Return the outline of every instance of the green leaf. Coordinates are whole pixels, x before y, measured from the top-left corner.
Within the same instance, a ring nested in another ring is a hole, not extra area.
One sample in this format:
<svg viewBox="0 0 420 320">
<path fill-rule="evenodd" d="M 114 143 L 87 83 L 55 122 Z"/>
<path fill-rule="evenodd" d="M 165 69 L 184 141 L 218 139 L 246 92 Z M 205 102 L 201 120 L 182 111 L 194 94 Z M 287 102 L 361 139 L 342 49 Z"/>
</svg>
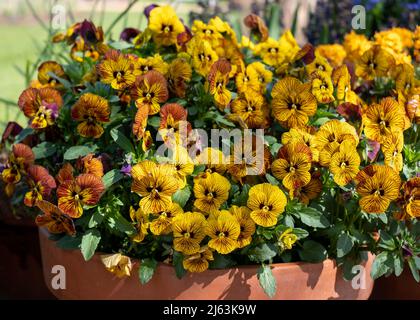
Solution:
<svg viewBox="0 0 420 320">
<path fill-rule="evenodd" d="M 225 269 L 233 266 L 236 264 L 234 260 L 230 257 L 228 255 L 224 255 L 216 253 L 213 254 L 214 260 L 212 261 L 210 261 L 209 266 L 210 269 Z"/>
<path fill-rule="evenodd" d="M 89 228 L 93 228 L 101 224 L 105 216 L 104 210 L 99 207 L 94 211 L 89 221 L 88 226 Z"/>
<path fill-rule="evenodd" d="M 129 235 L 132 235 L 136 233 L 136 229 L 135 228 L 127 219 L 122 216 L 118 210 L 114 209 L 115 210 L 110 211 L 106 218 L 108 224 L 111 229 L 115 229 L 123 233 L 125 233 Z"/>
<path fill-rule="evenodd" d="M 303 243 L 303 248 L 298 251 L 299 253 L 300 258 L 304 261 L 315 263 L 321 262 L 325 260 L 327 257 L 327 251 L 324 246 L 319 243 L 312 240 L 308 240 Z"/>
<path fill-rule="evenodd" d="M 200 165 L 195 165 L 193 173 L 191 175 L 194 177 L 198 175 L 200 173 L 204 172 L 204 171 L 206 167 L 204 164 L 198 164 Z"/>
<path fill-rule="evenodd" d="M 354 241 L 353 237 L 346 233 L 342 233 L 338 238 L 337 245 L 337 257 L 341 258 L 350 252 L 354 245 Z"/>
<path fill-rule="evenodd" d="M 82 238 L 83 237 L 77 236 L 72 236 L 66 235 L 64 236 L 56 242 L 56 246 L 59 248 L 66 250 L 70 250 L 79 249 L 81 244 Z"/>
<path fill-rule="evenodd" d="M 392 251 L 396 249 L 396 245 L 394 239 L 386 232 L 382 230 L 380 230 L 380 240 L 379 247 L 383 248 L 387 250 Z"/>
<path fill-rule="evenodd" d="M 396 277 L 400 276 L 403 271 L 404 267 L 404 260 L 401 254 L 395 253 L 394 256 L 394 272 Z"/>
<path fill-rule="evenodd" d="M 191 195 L 191 191 L 189 187 L 187 186 L 182 189 L 178 190 L 173 194 L 172 199 L 173 201 L 177 203 L 182 207 L 184 207 L 189 199 Z"/>
<path fill-rule="evenodd" d="M 177 278 L 181 279 L 187 272 L 184 268 L 183 265 L 183 261 L 184 257 L 183 257 L 182 253 L 175 251 L 173 255 L 173 266 L 174 266 Z"/>
<path fill-rule="evenodd" d="M 244 184 L 242 187 L 242 188 L 241 192 L 232 199 L 232 204 L 234 205 L 241 206 L 246 205 L 248 197 L 248 192 L 249 194 L 250 187 L 248 184 Z"/>
<path fill-rule="evenodd" d="M 262 263 L 266 261 L 269 261 L 277 255 L 277 251 L 274 245 L 275 244 L 268 243 L 264 243 L 250 250 L 249 251 L 248 256 L 251 261 L 258 262 Z"/>
<path fill-rule="evenodd" d="M 265 135 L 264 134 L 264 138 L 266 142 L 270 145 L 271 145 L 277 142 L 277 138 L 273 136 Z"/>
<path fill-rule="evenodd" d="M 378 219 L 382 221 L 384 224 L 388 224 L 388 218 L 386 214 L 385 213 L 383 214 L 379 214 L 377 215 Z"/>
<path fill-rule="evenodd" d="M 389 266 L 389 262 L 390 258 L 392 259 L 391 255 L 387 252 L 382 252 L 376 256 L 371 269 L 371 277 L 375 280 L 389 272 L 390 268 Z"/>
<path fill-rule="evenodd" d="M 148 259 L 143 259 L 140 264 L 139 271 L 139 277 L 141 284 L 145 284 L 149 282 L 152 278 L 158 264 L 157 260 L 150 258 L 146 258 Z"/>
<path fill-rule="evenodd" d="M 153 126 L 151 127 L 158 128 L 160 126 L 160 122 L 161 120 L 159 116 L 153 116 L 148 119 L 148 125 Z"/>
<path fill-rule="evenodd" d="M 74 160 L 80 158 L 78 157 L 83 157 L 91 153 L 95 152 L 97 146 L 95 145 L 90 147 L 88 146 L 75 146 L 71 147 L 65 152 L 64 156 L 64 160 Z"/>
<path fill-rule="evenodd" d="M 48 75 L 62 84 L 67 90 L 71 90 L 72 86 L 71 82 L 66 79 L 62 78 L 58 76 L 52 72 L 48 72 Z"/>
<path fill-rule="evenodd" d="M 110 134 L 113 139 L 118 145 L 120 147 L 125 151 L 128 153 L 134 153 L 134 148 L 132 144 L 128 138 L 120 131 L 119 132 L 118 127 L 114 128 L 110 131 Z"/>
<path fill-rule="evenodd" d="M 280 22 L 281 10 L 279 5 L 275 4 L 276 5 L 271 5 L 271 14 L 269 22 L 269 36 L 277 40 L 280 36 L 281 30 Z"/>
<path fill-rule="evenodd" d="M 43 142 L 32 148 L 33 153 L 34 151 L 35 159 L 43 159 L 48 157 L 56 153 L 56 146 L 50 142 Z"/>
<path fill-rule="evenodd" d="M 284 225 L 288 227 L 293 228 L 294 226 L 294 220 L 293 216 L 292 216 L 289 214 L 285 213 L 284 216 Z"/>
<path fill-rule="evenodd" d="M 236 125 L 230 121 L 225 118 L 221 115 L 218 114 L 215 119 L 215 122 L 220 125 L 224 125 L 230 127 L 235 127 Z"/>
<path fill-rule="evenodd" d="M 31 128 L 24 128 L 15 138 L 15 143 L 19 143 L 23 141 L 26 138 L 31 135 L 35 133 L 35 131 Z"/>
<path fill-rule="evenodd" d="M 415 260 L 411 256 L 408 260 L 408 264 L 410 268 L 411 272 L 413 276 L 416 281 L 416 282 L 420 282 L 419 270 L 418 269 Z"/>
<path fill-rule="evenodd" d="M 326 218 L 321 212 L 314 208 L 310 207 L 301 207 L 301 208 L 297 210 L 293 210 L 293 214 L 301 219 L 302 223 L 303 223 L 309 226 L 317 228 L 326 228 L 330 225 L 328 220 Z"/>
<path fill-rule="evenodd" d="M 99 243 L 101 238 L 101 236 L 98 230 L 96 229 L 90 229 L 83 235 L 81 243 L 81 251 L 83 256 L 85 260 L 86 261 L 90 260 L 94 254 Z"/>
<path fill-rule="evenodd" d="M 105 174 L 102 178 L 102 180 L 106 189 L 110 188 L 111 186 L 122 179 L 123 179 L 124 175 L 121 173 L 119 169 L 113 169 Z"/>
<path fill-rule="evenodd" d="M 135 47 L 134 46 L 133 44 L 125 41 L 114 41 L 109 43 L 110 47 L 111 47 L 118 50 L 123 50 L 131 48 Z"/>
<path fill-rule="evenodd" d="M 299 228 L 294 228 L 293 230 L 293 234 L 294 234 L 298 237 L 298 241 L 299 240 L 303 239 L 309 236 L 309 232 L 303 229 Z"/>
<path fill-rule="evenodd" d="M 413 256 L 413 258 L 415 262 L 417 269 L 420 269 L 420 257 L 416 256 Z"/>
<path fill-rule="evenodd" d="M 279 185 L 279 181 L 274 177 L 271 175 L 267 173 L 265 176 L 268 182 L 273 185 Z"/>
<path fill-rule="evenodd" d="M 266 294 L 271 298 L 273 298 L 276 293 L 277 287 L 276 279 L 274 277 L 272 273 L 271 268 L 269 265 L 263 265 L 258 269 L 257 276 L 260 284 Z"/>
</svg>

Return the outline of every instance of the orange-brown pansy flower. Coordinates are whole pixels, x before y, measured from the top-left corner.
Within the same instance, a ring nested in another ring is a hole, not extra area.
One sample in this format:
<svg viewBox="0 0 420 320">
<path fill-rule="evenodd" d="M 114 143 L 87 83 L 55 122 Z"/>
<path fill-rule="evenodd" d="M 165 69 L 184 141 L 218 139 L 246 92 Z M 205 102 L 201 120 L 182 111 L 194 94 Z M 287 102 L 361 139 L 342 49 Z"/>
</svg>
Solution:
<svg viewBox="0 0 420 320">
<path fill-rule="evenodd" d="M 369 49 L 363 53 L 363 54 L 357 62 L 355 72 L 357 76 L 362 78 L 366 80 L 372 80 L 376 77 L 382 77 L 387 76 L 388 72 L 394 67 L 395 63 L 394 57 L 379 45 L 374 45 Z"/>
<path fill-rule="evenodd" d="M 326 58 L 331 65 L 331 66 L 335 68 L 341 66 L 346 56 L 346 52 L 341 44 L 327 44 L 325 45 L 319 45 L 316 50 L 318 54 Z"/>
<path fill-rule="evenodd" d="M 143 75 L 150 71 L 156 71 L 161 73 L 162 74 L 166 74 L 168 71 L 168 64 L 163 60 L 162 56 L 157 53 L 152 56 L 146 57 L 148 58 L 137 57 L 133 60 L 135 64 L 135 70 L 136 74 L 141 75 Z"/>
<path fill-rule="evenodd" d="M 150 12 L 148 28 L 153 32 L 153 38 L 156 44 L 163 46 L 168 46 L 173 45 L 177 43 L 177 38 L 178 34 L 184 32 L 185 28 L 183 24 L 176 14 L 173 8 L 167 5 L 165 6 L 160 6 L 153 8 Z"/>
<path fill-rule="evenodd" d="M 168 98 L 168 93 L 167 84 L 166 80 L 162 74 L 156 71 L 148 71 L 145 75 L 138 77 L 134 86 L 131 92 L 137 108 L 149 108 L 149 114 L 152 115 L 158 113 L 160 109 L 160 104 L 165 102 Z"/>
<path fill-rule="evenodd" d="M 24 203 L 26 206 L 33 207 L 37 201 L 42 200 L 50 195 L 52 189 L 56 188 L 56 183 L 53 177 L 49 173 L 47 169 L 41 166 L 37 165 L 31 165 L 28 169 L 27 183 L 28 183 L 30 191 L 25 194 Z"/>
<path fill-rule="evenodd" d="M 51 73 L 55 75 L 56 77 L 66 79 L 67 77 L 62 66 L 56 62 L 54 61 L 44 61 L 38 68 L 38 81 L 43 85 L 51 87 L 60 87 L 62 86 L 60 82 L 55 78 L 50 75 Z"/>
<path fill-rule="evenodd" d="M 292 189 L 296 189 L 309 183 L 311 176 L 309 172 L 311 168 L 312 156 L 310 149 L 308 146 L 302 143 L 289 143 L 280 148 L 277 159 L 272 164 L 271 169 L 273 174 L 277 179 L 282 180 L 283 185 L 290 190 Z"/>
<path fill-rule="evenodd" d="M 271 93 L 272 97 L 273 97 L 272 104 L 273 115 L 280 123 L 288 128 L 299 127 L 305 126 L 309 120 L 309 117 L 315 115 L 317 108 L 317 102 L 315 96 L 310 91 L 310 87 L 306 84 L 302 84 L 298 79 L 290 77 L 286 77 L 275 84 Z"/>
<path fill-rule="evenodd" d="M 116 50 L 110 49 L 112 50 L 107 51 L 105 55 L 103 60 L 97 66 L 97 70 L 102 82 L 111 85 L 111 87 L 117 90 L 122 90 L 127 88 L 134 84 L 136 77 L 136 73 L 134 69 L 134 64 L 132 59 L 127 56 Z"/>
<path fill-rule="evenodd" d="M 135 226 L 137 233 L 131 238 L 134 242 L 141 243 L 145 238 L 148 233 L 149 223 L 149 215 L 144 213 L 142 209 L 140 208 L 139 207 L 136 211 L 133 207 L 130 207 L 130 217 L 132 222 L 135 223 Z"/>
<path fill-rule="evenodd" d="M 220 59 L 213 64 L 210 70 L 208 77 L 209 87 L 209 91 L 213 96 L 217 106 L 222 110 L 226 108 L 230 101 L 231 97 L 231 93 L 226 87 L 229 81 L 229 74 L 231 70 L 231 66 L 229 62 L 225 59 Z"/>
<path fill-rule="evenodd" d="M 364 131 L 367 138 L 383 144 L 386 138 L 390 136 L 392 132 L 403 132 L 405 123 L 404 115 L 397 101 L 390 97 L 388 97 L 381 100 L 379 104 L 375 103 L 365 109 L 362 118 L 364 125 Z"/>
<path fill-rule="evenodd" d="M 146 152 L 152 147 L 153 143 L 153 139 L 150 131 L 148 130 L 146 130 L 143 135 L 142 142 L 142 149 L 145 153 Z"/>
<path fill-rule="evenodd" d="M 315 58 L 311 63 L 306 66 L 306 70 L 308 74 L 308 75 L 312 75 L 313 73 L 324 74 L 331 76 L 332 71 L 332 67 L 330 65 L 328 61 L 324 56 L 320 55 L 318 51 L 316 51 L 315 54 Z"/>
<path fill-rule="evenodd" d="M 191 126 L 187 119 L 187 110 L 180 105 L 176 103 L 168 103 L 163 106 L 160 112 L 161 122 L 160 120 L 159 133 L 165 142 L 178 142 L 185 141 L 189 132 L 191 131 Z"/>
<path fill-rule="evenodd" d="M 330 172 L 333 174 L 334 181 L 340 186 L 344 186 L 351 182 L 357 174 L 359 170 L 360 162 L 360 158 L 354 145 L 353 141 L 350 139 L 345 141 L 340 145 L 338 150 L 331 155 L 329 167 Z"/>
<path fill-rule="evenodd" d="M 24 115 L 30 119 L 30 124 L 33 129 L 42 129 L 53 124 L 58 115 L 60 109 L 63 103 L 62 97 L 58 91 L 48 87 L 38 89 L 34 88 L 29 88 L 23 91 L 19 98 L 18 104 L 19 108 L 23 111 Z"/>
<path fill-rule="evenodd" d="M 282 134 L 281 141 L 282 144 L 285 145 L 289 143 L 302 143 L 306 145 L 310 148 L 312 155 L 312 161 L 318 162 L 319 158 L 319 151 L 315 147 L 315 138 L 314 134 L 316 129 L 312 127 L 303 127 L 301 128 L 292 128 L 288 131 Z"/>
<path fill-rule="evenodd" d="M 346 65 L 342 65 L 334 70 L 332 76 L 332 82 L 336 88 L 337 94 L 337 100 L 342 101 L 348 102 L 354 104 L 358 104 L 359 99 L 356 93 L 352 91 L 351 86 L 351 78 L 350 74 Z"/>
<path fill-rule="evenodd" d="M 381 146 L 384 157 L 384 163 L 392 168 L 397 171 L 402 171 L 404 163 L 403 161 L 402 152 L 404 145 L 404 136 L 402 132 L 392 132 L 391 135 L 386 138 Z"/>
<path fill-rule="evenodd" d="M 81 159 L 81 165 L 83 172 L 84 173 L 88 174 L 92 174 L 98 177 L 98 178 L 102 178 L 104 174 L 103 165 L 102 161 L 98 158 L 94 158 L 94 154 L 88 154 L 88 155 Z"/>
<path fill-rule="evenodd" d="M 101 255 L 101 260 L 104 265 L 106 270 L 110 272 L 119 278 L 129 277 L 131 273 L 132 267 L 131 259 L 127 256 L 123 255 L 119 253 L 115 253 L 117 254 Z"/>
<path fill-rule="evenodd" d="M 176 96 L 180 98 L 184 98 L 186 93 L 187 87 L 187 83 L 191 80 L 192 74 L 192 69 L 189 63 L 183 58 L 175 58 L 169 65 L 167 76 L 168 86 L 170 91 Z"/>
<path fill-rule="evenodd" d="M 357 134 L 356 130 L 353 126 L 346 122 L 342 122 L 336 119 L 333 119 L 323 124 L 320 128 L 315 134 L 314 147 L 318 150 L 319 154 L 319 161 L 322 166 L 328 167 L 331 159 L 332 154 L 339 148 L 340 144 L 347 140 L 351 140 L 355 148 L 359 142 L 359 138 Z"/>
<path fill-rule="evenodd" d="M 253 95 L 253 93 L 258 93 L 260 88 L 260 84 L 257 71 L 253 68 L 249 66 L 248 66 L 242 71 L 238 72 L 235 78 L 235 82 L 237 87 L 238 93 L 241 93 L 249 95 Z"/>
<path fill-rule="evenodd" d="M 188 52 L 192 57 L 192 64 L 196 72 L 205 77 L 207 76 L 213 63 L 217 61 L 218 57 L 217 53 L 213 49 L 208 41 L 201 41 L 197 38 L 194 37 L 188 44 Z"/>
<path fill-rule="evenodd" d="M 420 81 L 415 78 L 414 67 L 410 64 L 404 63 L 396 66 L 395 77 L 395 88 L 397 92 L 401 93 L 404 97 L 408 97 L 415 93 L 419 94 Z"/>
<path fill-rule="evenodd" d="M 367 167 L 360 171 L 355 178 L 357 185 L 356 189 L 361 198 L 360 197 L 359 204 L 361 209 L 368 213 L 384 213 L 388 208 L 391 202 L 398 198 L 401 181 L 399 174 L 395 170 L 388 166 L 374 164 Z"/>
<path fill-rule="evenodd" d="M 20 181 L 23 175 L 27 174 L 27 169 L 29 165 L 33 164 L 35 157 L 30 147 L 21 143 L 13 145 L 11 155 L 10 153 L 6 168 L 2 172 L 2 179 L 6 184 L 5 191 L 8 196 L 12 195 L 14 191 L 14 185 Z"/>
<path fill-rule="evenodd" d="M 250 31 L 252 35 L 255 35 L 259 41 L 263 42 L 266 41 L 269 35 L 267 26 L 265 24 L 264 20 L 263 20 L 258 16 L 254 14 L 250 14 L 244 18 L 244 23 L 247 27 L 251 29 Z"/>
<path fill-rule="evenodd" d="M 79 99 L 72 108 L 71 113 L 73 119 L 81 123 L 76 127 L 80 135 L 84 137 L 88 137 L 99 138 L 103 134 L 104 130 L 102 124 L 110 121 L 110 109 L 108 101 L 104 98 L 100 96 L 90 93 L 84 93 Z"/>
<path fill-rule="evenodd" d="M 321 194 L 323 187 L 323 185 L 320 178 L 320 174 L 316 172 L 311 175 L 311 179 L 308 184 L 305 185 L 297 188 L 289 190 L 289 194 L 291 199 L 296 198 L 301 202 L 304 204 L 308 205 L 311 200 L 315 199 Z"/>
<path fill-rule="evenodd" d="M 258 141 L 258 140 L 251 143 L 246 143 L 246 141 L 242 141 L 242 148 L 234 148 L 233 153 L 230 158 L 230 163 L 228 167 L 228 172 L 237 180 L 242 183 L 242 179 L 249 175 L 250 176 L 261 175 L 265 174 L 265 162 L 267 149 L 263 148 L 259 149 L 256 147 L 263 146 L 263 141 Z"/>
<path fill-rule="evenodd" d="M 402 189 L 403 193 L 400 197 L 397 202 L 401 208 L 402 212 L 401 211 L 402 218 L 416 218 L 420 217 L 420 177 L 415 177 L 410 179 L 404 183 Z"/>
<path fill-rule="evenodd" d="M 172 203 L 172 195 L 179 189 L 179 182 L 175 176 L 176 172 L 174 167 L 170 165 L 161 165 L 159 166 L 150 161 L 145 161 L 133 167 L 132 172 L 133 182 L 132 187 L 132 191 L 136 193 L 142 197 L 139 204 L 141 208 L 146 214 L 153 213 L 157 214 L 168 209 Z"/>
<path fill-rule="evenodd" d="M 61 184 L 57 189 L 58 205 L 61 210 L 73 218 L 79 218 L 83 213 L 83 206 L 86 205 L 90 206 L 95 205 L 99 202 L 100 198 L 105 190 L 104 184 L 101 179 L 92 174 L 82 174 L 74 180 L 68 180 Z"/>
<path fill-rule="evenodd" d="M 231 120 L 237 122 L 245 128 L 255 129 L 256 128 L 265 128 L 268 124 L 268 120 L 269 112 L 267 104 L 263 96 L 260 94 L 254 93 L 256 94 L 242 95 L 233 100 L 231 104 L 231 111 L 232 113 L 229 117 Z"/>
<path fill-rule="evenodd" d="M 56 179 L 59 184 L 63 184 L 65 181 L 70 180 L 74 180 L 74 176 L 73 174 L 74 170 L 73 166 L 69 163 L 65 163 L 56 176 Z"/>
<path fill-rule="evenodd" d="M 138 140 L 142 139 L 144 135 L 146 130 L 149 112 L 149 108 L 146 106 L 146 107 L 137 109 L 136 116 L 135 116 L 132 130 L 134 135 Z"/>
<path fill-rule="evenodd" d="M 183 209 L 177 203 L 173 203 L 167 210 L 159 212 L 153 215 L 155 218 L 150 223 L 150 231 L 155 235 L 162 235 L 167 234 L 172 232 L 172 222 L 173 218 L 180 214 L 184 213 Z"/>
<path fill-rule="evenodd" d="M 47 201 L 42 200 L 36 202 L 36 206 L 43 211 L 43 215 L 38 215 L 35 220 L 36 224 L 41 227 L 47 227 L 48 231 L 55 234 L 62 233 L 66 233 L 71 236 L 75 235 L 76 231 L 74 224 L 71 218 L 59 209 L 58 207 Z"/>
<path fill-rule="evenodd" d="M 313 79 L 312 82 L 312 93 L 316 98 L 319 103 L 327 104 L 334 101 L 335 99 L 333 95 L 334 89 L 331 79 L 331 78 L 328 74 L 320 72 L 317 72 L 312 74 Z"/>
</svg>

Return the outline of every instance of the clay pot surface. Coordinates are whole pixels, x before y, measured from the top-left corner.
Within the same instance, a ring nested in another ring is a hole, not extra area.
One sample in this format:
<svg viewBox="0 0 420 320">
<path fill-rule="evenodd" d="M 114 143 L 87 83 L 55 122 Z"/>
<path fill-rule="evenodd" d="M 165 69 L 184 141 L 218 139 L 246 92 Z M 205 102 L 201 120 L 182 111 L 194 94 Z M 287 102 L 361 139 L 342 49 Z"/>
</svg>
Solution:
<svg viewBox="0 0 420 320">
<path fill-rule="evenodd" d="M 35 227 L 13 226 L 0 222 L 0 299 L 56 299 L 45 285 L 38 236 L 38 231 Z"/>
<path fill-rule="evenodd" d="M 420 300 L 420 284 L 415 281 L 409 269 L 408 265 L 406 265 L 402 274 L 398 278 L 394 275 L 387 277 L 382 277 L 376 280 L 374 289 L 372 295 L 371 300 Z"/>
<path fill-rule="evenodd" d="M 138 276 L 139 262 L 135 260 L 131 276 L 121 279 L 106 271 L 97 253 L 90 261 L 85 262 L 79 250 L 63 250 L 56 247 L 54 242 L 48 239 L 48 234 L 44 229 L 40 229 L 40 242 L 43 261 L 44 277 L 47 285 L 55 296 L 60 299 L 112 299 L 165 300 L 169 299 L 190 300 L 221 300 L 269 299 L 260 286 L 257 276 L 258 266 L 243 266 L 229 269 L 211 270 L 194 274 L 188 273 L 181 279 L 177 279 L 173 266 L 160 263 L 151 281 L 145 285 L 141 285 Z M 370 276 L 370 270 L 373 259 L 371 255 L 364 266 L 364 276 L 361 281 L 365 288 L 353 289 L 351 283 L 344 280 L 340 269 L 337 269 L 334 260 L 327 260 L 322 263 L 312 264 L 302 262 L 273 264 L 272 272 L 277 280 L 277 293 L 273 299 L 282 300 L 343 299 L 351 299 L 364 300 L 368 299 L 372 291 L 373 281 Z M 53 289 L 50 281 L 57 275 L 51 272 L 54 265 L 62 265 L 65 269 L 66 289 Z"/>
</svg>

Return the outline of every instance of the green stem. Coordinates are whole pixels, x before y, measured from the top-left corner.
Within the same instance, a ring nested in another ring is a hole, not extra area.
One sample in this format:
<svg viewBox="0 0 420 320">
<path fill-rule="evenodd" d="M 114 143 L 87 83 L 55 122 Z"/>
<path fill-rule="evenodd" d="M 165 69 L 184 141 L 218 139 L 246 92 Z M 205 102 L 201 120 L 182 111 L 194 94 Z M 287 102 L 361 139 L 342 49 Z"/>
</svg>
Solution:
<svg viewBox="0 0 420 320">
<path fill-rule="evenodd" d="M 132 1 L 122 13 L 112 22 L 107 31 L 105 34 L 105 36 L 111 35 L 110 34 L 113 28 L 128 12 L 138 1 L 139 0 L 132 0 Z"/>
</svg>

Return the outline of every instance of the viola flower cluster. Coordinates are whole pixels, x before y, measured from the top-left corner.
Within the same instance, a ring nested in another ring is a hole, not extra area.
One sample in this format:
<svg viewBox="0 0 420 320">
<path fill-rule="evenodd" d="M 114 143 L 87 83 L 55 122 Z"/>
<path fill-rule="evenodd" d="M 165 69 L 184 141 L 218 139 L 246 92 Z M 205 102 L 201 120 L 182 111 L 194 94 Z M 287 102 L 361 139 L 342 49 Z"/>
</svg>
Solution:
<svg viewBox="0 0 420 320">
<path fill-rule="evenodd" d="M 311 261 L 337 257 L 339 264 L 360 262 L 360 251 L 378 251 L 374 233 L 388 227 L 380 215 L 402 223 L 420 218 L 420 192 L 419 163 L 420 82 L 417 78 L 420 44 L 419 27 L 414 31 L 396 28 L 377 33 L 373 40 L 352 32 L 346 36 L 343 44 L 299 46 L 289 30 L 275 40 L 261 18 L 252 14 L 244 20 L 250 35 L 240 37 L 227 22 L 215 17 L 206 22 L 196 20 L 188 28 L 171 7 L 152 5 L 144 11 L 149 23 L 145 30 L 125 29 L 119 41 L 106 41 L 101 28 L 88 21 L 73 25 L 66 33 L 54 36 L 53 42 L 70 45 L 71 62 L 47 61 L 39 66 L 38 77 L 19 97 L 18 105 L 28 120 L 28 127 L 14 139 L 11 135 L 4 137 L 4 145 L 15 141 L 1 175 L 8 195 L 13 198 L 25 189 L 24 205 L 42 210 L 35 220 L 60 239 L 77 238 L 86 259 L 91 257 L 84 248 L 108 252 L 102 257 L 106 269 L 120 277 L 131 275 L 133 257 L 173 264 L 179 270 L 194 272 L 241 263 L 267 263 L 298 260 Z M 213 129 L 252 131 L 250 139 L 221 139 L 221 147 L 206 144 L 198 130 L 211 134 Z M 343 255 L 338 240 L 345 233 L 353 244 Z M 171 151 L 167 157 L 158 152 L 163 147 Z"/>
</svg>

